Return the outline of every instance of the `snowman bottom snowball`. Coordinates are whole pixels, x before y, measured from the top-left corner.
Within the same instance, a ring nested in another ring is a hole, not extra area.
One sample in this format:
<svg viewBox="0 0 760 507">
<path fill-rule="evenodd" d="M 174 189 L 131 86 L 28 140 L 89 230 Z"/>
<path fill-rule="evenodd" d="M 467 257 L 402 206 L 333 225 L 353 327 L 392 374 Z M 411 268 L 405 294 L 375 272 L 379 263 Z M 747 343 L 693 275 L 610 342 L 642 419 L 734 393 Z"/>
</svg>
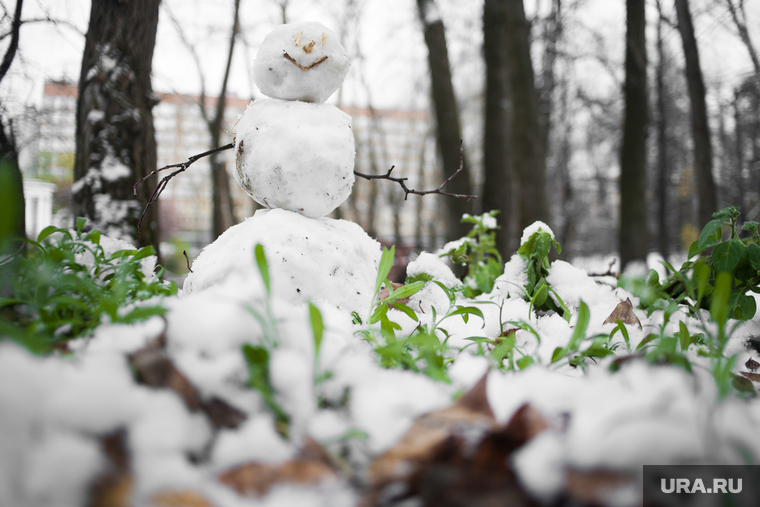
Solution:
<svg viewBox="0 0 760 507">
<path fill-rule="evenodd" d="M 245 192 L 258 203 L 268 208 L 280 208 L 296 212 L 311 218 L 326 216 L 346 200 L 351 192 L 354 180 L 353 168 L 355 152 L 351 117 L 332 105 L 273 99 L 257 99 L 247 109 L 236 128 L 236 164 L 235 179 Z"/>
</svg>

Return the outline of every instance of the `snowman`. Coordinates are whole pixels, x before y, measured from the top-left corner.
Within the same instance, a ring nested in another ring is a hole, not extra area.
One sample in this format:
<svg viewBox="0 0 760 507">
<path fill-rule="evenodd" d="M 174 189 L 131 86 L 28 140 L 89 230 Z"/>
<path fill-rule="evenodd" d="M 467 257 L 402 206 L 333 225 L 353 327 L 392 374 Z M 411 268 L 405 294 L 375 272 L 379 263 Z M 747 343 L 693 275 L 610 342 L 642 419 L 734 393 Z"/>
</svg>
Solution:
<svg viewBox="0 0 760 507">
<path fill-rule="evenodd" d="M 371 302 L 381 247 L 355 223 L 325 217 L 348 198 L 354 182 L 353 168 L 355 152 L 351 118 L 334 106 L 322 103 L 343 83 L 350 65 L 344 49 L 333 32 L 319 22 L 303 22 L 280 25 L 266 36 L 254 61 L 253 78 L 261 92 L 267 96 L 251 103 L 236 126 L 235 137 L 236 162 L 235 179 L 249 196 L 264 207 L 242 223 L 232 227 L 205 249 L 196 260 L 183 288 L 183 294 L 201 291 L 231 277 L 258 277 L 254 261 L 254 248 L 257 243 L 263 244 L 268 259 L 274 295 L 294 302 L 320 300 L 349 311 L 366 312 Z"/>
</svg>

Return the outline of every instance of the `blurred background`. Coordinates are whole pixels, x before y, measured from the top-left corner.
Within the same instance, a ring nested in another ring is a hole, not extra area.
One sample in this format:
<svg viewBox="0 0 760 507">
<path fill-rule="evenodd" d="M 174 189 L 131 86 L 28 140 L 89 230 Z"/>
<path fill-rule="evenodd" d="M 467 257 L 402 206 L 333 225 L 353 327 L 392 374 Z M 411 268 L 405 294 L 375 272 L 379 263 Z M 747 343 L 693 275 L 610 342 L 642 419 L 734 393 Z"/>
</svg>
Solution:
<svg viewBox="0 0 760 507">
<path fill-rule="evenodd" d="M 136 198 L 130 195 L 134 182 L 152 170 L 233 141 L 230 131 L 250 101 L 262 96 L 251 79 L 252 62 L 263 37 L 280 22 L 320 20 L 339 36 L 352 63 L 344 85 L 328 101 L 353 116 L 357 172 L 379 174 L 394 166 L 394 175 L 407 177 L 410 189 L 434 189 L 459 167 L 459 138 L 463 139 L 465 173 L 451 181 L 444 190 L 479 195 L 471 201 L 434 195 L 408 198 L 394 182 L 357 180 L 351 197 L 330 216 L 352 220 L 386 244 L 396 244 L 400 257 L 435 249 L 467 232 L 456 217 L 500 209 L 497 245 L 505 257 L 516 251 L 523 226 L 541 219 L 552 227 L 567 259 L 619 254 L 623 265 L 657 251 L 665 257 L 688 249 L 713 211 L 726 206 L 740 206 L 743 220 L 760 220 L 760 0 L 134 0 L 132 11 L 116 0 L 24 0 L 20 13 L 12 0 L 1 0 L 0 53 L 12 59 L 0 80 L 3 125 L 12 140 L 24 180 L 26 232 L 31 237 L 48 224 L 71 225 L 74 216 L 86 215 L 106 233 L 136 242 L 136 221 L 158 180 L 149 178 Z M 143 240 L 159 248 L 164 265 L 178 275 L 187 270 L 182 250 L 194 257 L 228 227 L 252 215 L 256 206 L 233 181 L 234 153 L 202 159 L 171 181 L 147 217 Z M 147 104 L 126 109 L 140 127 L 123 122 L 124 113 L 105 103 L 117 102 L 134 92 Z M 155 147 L 143 138 L 139 149 L 127 144 L 143 137 L 119 131 L 154 133 Z M 111 197 L 99 200 L 97 190 L 104 186 Z M 136 157 L 135 152 L 155 151 L 154 157 Z"/>
</svg>

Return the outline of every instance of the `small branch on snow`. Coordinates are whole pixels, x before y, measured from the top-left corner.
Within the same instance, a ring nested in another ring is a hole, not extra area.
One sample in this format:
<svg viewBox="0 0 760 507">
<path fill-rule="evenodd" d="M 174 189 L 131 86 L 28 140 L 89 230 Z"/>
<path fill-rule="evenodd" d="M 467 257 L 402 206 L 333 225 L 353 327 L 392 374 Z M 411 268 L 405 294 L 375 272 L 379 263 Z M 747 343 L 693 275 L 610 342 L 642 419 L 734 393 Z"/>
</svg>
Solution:
<svg viewBox="0 0 760 507">
<path fill-rule="evenodd" d="M 382 179 L 396 182 L 401 186 L 405 194 L 404 200 L 407 200 L 409 194 L 421 195 L 435 194 L 458 198 L 473 199 L 477 197 L 476 195 L 456 194 L 442 191 L 443 187 L 463 171 L 463 150 L 462 143 L 460 140 L 460 162 L 458 170 L 453 174 L 434 190 L 428 190 L 420 191 L 408 188 L 405 183 L 408 178 L 391 177 L 391 173 L 396 166 L 392 166 L 384 175 L 370 175 L 361 173 L 354 171 L 355 175 L 369 180 Z"/>
<path fill-rule="evenodd" d="M 310 69 L 319 65 L 328 59 L 328 56 L 323 56 L 313 62 L 307 66 L 304 66 L 299 63 L 286 52 L 283 52 L 283 58 L 284 58 L 296 66 L 303 71 L 306 71 Z"/>
<path fill-rule="evenodd" d="M 183 172 L 197 160 L 216 153 L 234 148 L 234 142 L 229 144 L 189 157 L 187 161 L 181 163 L 168 165 L 152 171 L 133 185 L 133 193 L 137 197 L 137 187 L 150 177 L 162 171 L 173 168 L 179 168 L 161 179 L 153 192 L 144 208 L 140 219 L 137 226 L 138 232 L 138 245 L 141 246 L 141 227 L 149 206 L 157 200 L 165 189 L 169 181 L 177 175 Z"/>
<path fill-rule="evenodd" d="M 193 273 L 193 270 L 191 269 L 190 260 L 186 250 L 183 250 L 183 254 L 186 259 L 187 267 L 190 273 Z"/>
<path fill-rule="evenodd" d="M 613 273 L 611 270 L 614 264 L 615 264 L 617 260 L 615 257 L 609 264 L 607 272 L 603 273 L 589 273 L 588 276 L 591 277 L 605 277 L 610 276 L 619 279 L 623 276 L 619 273 Z"/>
</svg>

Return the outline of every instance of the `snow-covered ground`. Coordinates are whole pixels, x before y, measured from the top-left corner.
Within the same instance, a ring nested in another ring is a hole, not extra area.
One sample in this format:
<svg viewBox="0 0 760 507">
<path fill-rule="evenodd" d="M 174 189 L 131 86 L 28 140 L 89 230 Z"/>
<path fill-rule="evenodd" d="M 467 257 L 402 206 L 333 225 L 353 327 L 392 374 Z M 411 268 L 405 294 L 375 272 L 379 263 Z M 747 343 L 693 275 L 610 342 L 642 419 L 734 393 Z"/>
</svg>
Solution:
<svg viewBox="0 0 760 507">
<path fill-rule="evenodd" d="M 538 427 L 502 463 L 516 474 L 519 488 L 539 503 L 574 497 L 577 505 L 593 503 L 573 495 L 573 476 L 603 472 L 620 479 L 595 491 L 606 505 L 638 505 L 642 464 L 741 464 L 760 459 L 760 401 L 732 396 L 720 399 L 708 358 L 699 356 L 695 344 L 686 353 L 694 368 L 691 374 L 673 365 L 652 365 L 632 353 L 649 332 L 659 332 L 665 315 L 634 310 L 643 327 L 628 325 L 628 345 L 619 331 L 612 339 L 616 354 L 574 367 L 566 360 L 551 364 L 554 349 L 567 346 L 584 302 L 590 312 L 586 336 L 611 333 L 617 325 L 603 323 L 621 301 L 640 302 L 632 294 L 589 277 L 586 271 L 562 261 L 552 263 L 547 281 L 571 312 L 570 322 L 553 312 L 538 316 L 522 298 L 526 261 L 517 255 L 509 259 L 492 292 L 470 300 L 458 295 L 455 304 L 479 308 L 483 315 L 454 315 L 440 321 L 452 304 L 443 288 L 430 281 L 407 302 L 420 322 L 393 308 L 387 315 L 402 328 L 395 333 L 401 341 L 420 325 L 437 326 L 437 337 L 446 339 L 449 382 L 437 381 L 419 372 L 381 367 L 379 356 L 364 336 L 371 307 L 352 313 L 325 302 L 316 302 L 324 329 L 316 359 L 314 312 L 307 304 L 267 292 L 250 253 L 251 267 L 201 290 L 163 300 L 168 313 L 136 325 L 101 325 L 92 336 L 69 342 L 70 353 L 38 358 L 9 342 L 0 343 L 0 504 L 11 506 L 149 505 L 352 506 L 368 498 L 379 504 L 417 469 L 442 440 L 409 437 L 410 428 L 418 428 L 424 414 L 448 418 L 457 398 L 485 376 L 486 429 L 473 422 L 472 413 L 422 434 L 484 435 L 514 423 L 528 403 Z M 521 371 L 502 371 L 478 351 L 471 337 L 497 338 L 507 328 L 516 327 L 508 322 L 528 323 L 540 338 L 524 328 L 513 331 L 517 350 L 536 361 Z M 269 350 L 269 376 L 276 402 L 290 419 L 285 429 L 258 390 L 248 387 L 249 371 L 241 348 L 246 343 Z M 409 266 L 409 275 L 425 273 L 449 288 L 462 284 L 438 256 L 423 253 Z M 751 358 L 746 339 L 760 334 L 760 316 L 737 327 L 726 347 L 726 355 L 738 354 L 736 372 Z M 671 337 L 684 322 L 691 333 L 715 330 L 707 315 L 699 321 L 678 310 L 663 330 Z M 368 469 L 389 460 L 399 485 L 381 483 Z M 271 286 L 289 285 L 280 268 L 272 273 Z M 331 288 L 349 295 L 355 281 L 348 280 Z M 334 258 L 333 262 L 350 264 L 357 259 Z M 620 364 L 616 372 L 609 371 L 614 360 Z M 592 345 L 585 339 L 578 350 Z M 151 380 L 152 366 L 160 373 Z"/>
</svg>

